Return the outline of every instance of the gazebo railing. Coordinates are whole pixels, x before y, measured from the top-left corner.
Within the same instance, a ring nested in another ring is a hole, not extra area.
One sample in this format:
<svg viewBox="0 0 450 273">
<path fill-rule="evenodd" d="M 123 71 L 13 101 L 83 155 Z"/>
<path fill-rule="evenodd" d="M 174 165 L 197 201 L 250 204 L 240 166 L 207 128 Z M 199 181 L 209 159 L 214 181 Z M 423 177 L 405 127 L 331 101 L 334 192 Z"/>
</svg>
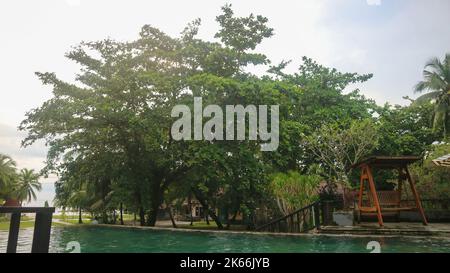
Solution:
<svg viewBox="0 0 450 273">
<path fill-rule="evenodd" d="M 6 253 L 16 253 L 17 248 L 18 236 L 20 227 L 21 213 L 36 213 L 31 253 L 48 253 L 49 247 L 50 237 L 52 218 L 55 208 L 51 207 L 10 207 L 0 206 L 0 213 L 11 213 L 10 225 L 8 239 L 7 248 Z"/>
</svg>

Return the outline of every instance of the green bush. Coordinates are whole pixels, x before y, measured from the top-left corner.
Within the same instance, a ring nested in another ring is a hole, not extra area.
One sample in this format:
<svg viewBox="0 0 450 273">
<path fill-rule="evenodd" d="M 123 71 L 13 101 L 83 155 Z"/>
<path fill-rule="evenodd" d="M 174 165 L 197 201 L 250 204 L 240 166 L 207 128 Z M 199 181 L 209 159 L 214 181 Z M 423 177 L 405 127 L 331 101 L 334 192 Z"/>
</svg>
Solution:
<svg viewBox="0 0 450 273">
<path fill-rule="evenodd" d="M 290 171 L 286 173 L 277 173 L 272 177 L 271 188 L 276 200 L 278 206 L 282 213 L 286 215 L 294 211 L 310 204 L 319 199 L 318 191 L 318 187 L 321 180 L 321 177 L 317 175 L 302 175 L 299 173 L 294 171 Z"/>
<path fill-rule="evenodd" d="M 422 198 L 427 199 L 450 199 L 450 168 L 435 165 L 432 160 L 445 155 L 450 154 L 450 144 L 434 145 L 433 150 L 428 153 L 423 163 L 414 164 L 411 168 L 411 173 L 417 184 L 418 191 L 420 192 Z"/>
</svg>

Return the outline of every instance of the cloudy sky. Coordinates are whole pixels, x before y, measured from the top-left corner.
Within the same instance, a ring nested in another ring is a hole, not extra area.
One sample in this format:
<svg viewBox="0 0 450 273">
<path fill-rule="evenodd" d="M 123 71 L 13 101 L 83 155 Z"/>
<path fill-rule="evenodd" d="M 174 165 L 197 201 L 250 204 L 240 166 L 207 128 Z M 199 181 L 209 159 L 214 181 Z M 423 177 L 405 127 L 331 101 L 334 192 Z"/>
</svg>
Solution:
<svg viewBox="0 0 450 273">
<path fill-rule="evenodd" d="M 450 51 L 450 1 L 444 0 L 280 0 L 231 1 L 215 0 L 166 0 L 162 1 L 114 0 L 11 0 L 0 3 L 0 152 L 11 156 L 17 161 L 20 168 L 24 167 L 38 169 L 42 167 L 46 152 L 45 146 L 41 143 L 25 149 L 19 147 L 24 134 L 15 130 L 27 111 L 38 106 L 51 96 L 51 90 L 40 83 L 34 75 L 35 71 L 50 71 L 71 82 L 78 67 L 64 58 L 64 53 L 81 41 L 97 40 L 109 37 L 121 40 L 130 40 L 136 38 L 141 25 L 148 24 L 158 27 L 170 35 L 178 35 L 187 23 L 196 18 L 202 18 L 201 38 L 212 40 L 218 25 L 214 20 L 223 4 L 231 2 L 237 15 L 260 14 L 269 18 L 269 25 L 275 29 L 275 35 L 256 49 L 266 54 L 275 62 L 283 60 L 293 60 L 290 70 L 294 71 L 301 57 L 305 55 L 325 65 L 335 67 L 346 72 L 374 73 L 374 78 L 361 87 L 361 91 L 379 103 L 404 104 L 403 95 L 413 96 L 412 87 L 420 80 L 423 64 L 432 56 L 443 57 L 445 53 Z M 43 181 L 50 183 L 54 181 L 54 176 Z"/>
</svg>

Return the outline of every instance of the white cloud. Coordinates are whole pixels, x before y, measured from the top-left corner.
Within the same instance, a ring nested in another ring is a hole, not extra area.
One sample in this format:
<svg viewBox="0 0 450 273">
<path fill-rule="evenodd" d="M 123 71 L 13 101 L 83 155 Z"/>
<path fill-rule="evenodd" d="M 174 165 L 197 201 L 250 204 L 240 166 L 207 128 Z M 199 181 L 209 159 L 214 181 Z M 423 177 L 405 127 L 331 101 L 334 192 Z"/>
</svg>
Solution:
<svg viewBox="0 0 450 273">
<path fill-rule="evenodd" d="M 25 168 L 32 169 L 39 171 L 44 167 L 44 162 L 46 159 L 47 148 L 42 141 L 38 141 L 31 146 L 25 148 L 21 146 L 21 142 L 27 134 L 23 132 L 20 132 L 12 126 L 5 124 L 0 123 L 0 153 L 5 154 L 11 157 L 16 162 L 19 169 Z M 54 175 L 50 175 L 49 178 L 41 178 L 40 182 L 53 182 L 57 179 Z"/>
<path fill-rule="evenodd" d="M 81 0 L 65 0 L 68 5 L 71 6 L 79 6 L 81 4 Z"/>
<path fill-rule="evenodd" d="M 380 0 L 366 0 L 367 4 L 373 6 L 371 5 L 377 6 L 381 5 L 382 1 Z"/>
</svg>

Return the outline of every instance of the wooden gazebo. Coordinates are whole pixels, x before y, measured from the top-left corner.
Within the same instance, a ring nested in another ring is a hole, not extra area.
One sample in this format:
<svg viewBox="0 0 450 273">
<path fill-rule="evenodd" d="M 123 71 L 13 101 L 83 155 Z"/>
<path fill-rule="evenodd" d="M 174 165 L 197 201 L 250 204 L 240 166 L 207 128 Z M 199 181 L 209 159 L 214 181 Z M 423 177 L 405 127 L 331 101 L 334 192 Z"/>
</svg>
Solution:
<svg viewBox="0 0 450 273">
<path fill-rule="evenodd" d="M 384 226 L 383 217 L 383 213 L 393 212 L 398 213 L 402 211 L 414 210 L 419 212 L 422 218 L 423 224 L 427 226 L 427 220 L 422 207 L 420 198 L 415 186 L 414 182 L 408 169 L 408 165 L 421 159 L 420 157 L 412 156 L 391 157 L 383 156 L 374 156 L 366 159 L 352 166 L 352 168 L 360 168 L 361 170 L 358 209 L 360 213 L 376 214 L 380 226 Z M 396 190 L 390 191 L 377 191 L 373 175 L 373 169 L 397 169 L 399 174 L 398 179 L 398 186 Z M 402 189 L 404 181 L 408 181 L 415 202 L 415 206 L 404 206 L 402 202 Z"/>
</svg>

